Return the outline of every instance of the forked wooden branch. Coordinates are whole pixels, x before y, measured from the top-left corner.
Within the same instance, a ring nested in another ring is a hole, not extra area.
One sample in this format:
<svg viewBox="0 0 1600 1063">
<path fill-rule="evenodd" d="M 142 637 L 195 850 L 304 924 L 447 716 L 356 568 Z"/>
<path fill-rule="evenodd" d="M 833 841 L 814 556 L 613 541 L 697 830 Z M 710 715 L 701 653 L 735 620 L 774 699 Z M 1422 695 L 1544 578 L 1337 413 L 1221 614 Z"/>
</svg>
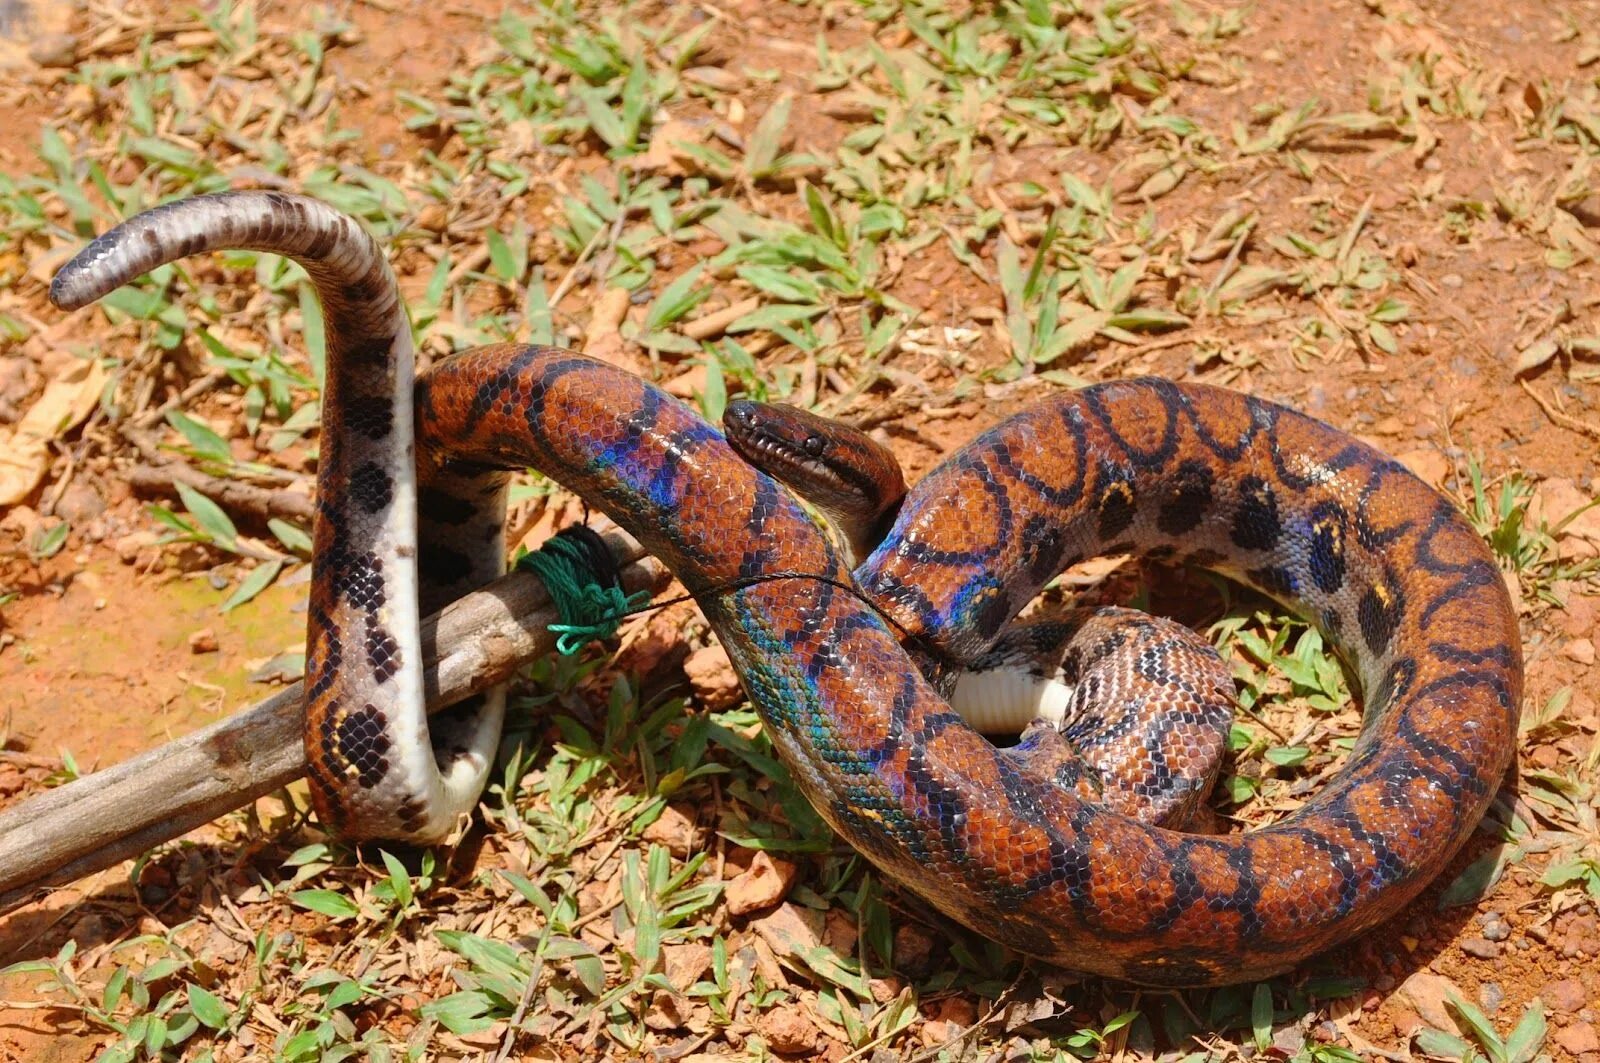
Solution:
<svg viewBox="0 0 1600 1063">
<path fill-rule="evenodd" d="M 26 903 L 46 888 L 66 884 L 140 854 L 299 778 L 306 769 L 301 737 L 303 686 L 298 683 L 244 711 L 123 763 L 72 782 L 0 812 L 0 913 Z M 510 677 L 521 664 L 554 651 L 555 638 L 546 627 L 559 619 L 540 579 L 529 574 L 514 572 L 422 621 L 426 699 L 431 712 Z M 624 591 L 657 590 L 666 583 L 666 570 L 627 535 L 613 528 L 602 533 L 620 567 Z"/>
</svg>

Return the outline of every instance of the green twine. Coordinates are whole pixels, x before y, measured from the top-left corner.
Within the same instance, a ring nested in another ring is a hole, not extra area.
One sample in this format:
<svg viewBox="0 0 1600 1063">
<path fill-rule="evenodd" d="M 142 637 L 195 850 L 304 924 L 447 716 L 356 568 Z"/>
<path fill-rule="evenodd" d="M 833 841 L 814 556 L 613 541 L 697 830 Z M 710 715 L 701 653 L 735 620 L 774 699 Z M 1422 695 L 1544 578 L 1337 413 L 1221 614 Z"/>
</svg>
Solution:
<svg viewBox="0 0 1600 1063">
<path fill-rule="evenodd" d="M 548 625 L 548 630 L 557 635 L 556 648 L 564 656 L 575 655 L 586 643 L 611 637 L 629 614 L 651 597 L 647 590 L 628 595 L 622 589 L 619 569 L 605 541 L 591 529 L 580 525 L 561 530 L 539 549 L 516 560 L 517 569 L 531 572 L 542 580 L 562 621 Z"/>
</svg>

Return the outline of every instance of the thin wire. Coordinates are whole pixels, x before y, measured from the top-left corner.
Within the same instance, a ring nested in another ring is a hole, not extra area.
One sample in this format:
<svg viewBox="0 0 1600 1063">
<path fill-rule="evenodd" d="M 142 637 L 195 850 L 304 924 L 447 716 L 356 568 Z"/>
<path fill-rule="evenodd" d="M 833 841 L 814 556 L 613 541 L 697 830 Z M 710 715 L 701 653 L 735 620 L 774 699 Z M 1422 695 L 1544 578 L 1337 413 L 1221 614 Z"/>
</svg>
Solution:
<svg viewBox="0 0 1600 1063">
<path fill-rule="evenodd" d="M 548 628 L 559 633 L 558 647 L 563 654 L 575 653 L 586 642 L 610 637 L 626 618 L 709 597 L 718 597 L 765 583 L 793 579 L 822 583 L 849 594 L 897 632 L 900 639 L 944 667 L 957 664 L 922 634 L 915 633 L 863 593 L 856 584 L 818 573 L 788 570 L 746 576 L 700 588 L 669 599 L 633 604 L 647 590 L 628 596 L 623 591 L 620 568 L 604 539 L 585 524 L 575 524 L 561 531 L 537 551 L 518 559 L 517 566 L 542 577 L 563 621 Z M 587 503 L 583 504 L 584 517 L 589 516 Z"/>
</svg>

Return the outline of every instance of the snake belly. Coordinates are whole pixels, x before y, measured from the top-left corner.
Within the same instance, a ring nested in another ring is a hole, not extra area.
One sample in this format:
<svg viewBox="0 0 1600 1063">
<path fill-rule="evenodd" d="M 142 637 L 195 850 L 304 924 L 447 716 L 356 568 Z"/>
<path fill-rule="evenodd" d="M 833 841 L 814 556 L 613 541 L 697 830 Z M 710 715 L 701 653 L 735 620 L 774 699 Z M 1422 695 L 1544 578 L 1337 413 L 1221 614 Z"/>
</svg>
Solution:
<svg viewBox="0 0 1600 1063">
<path fill-rule="evenodd" d="M 961 922 L 1025 953 L 1083 971 L 1157 985 L 1223 984 L 1274 975 L 1392 915 L 1442 869 L 1484 812 L 1513 753 L 1522 689 L 1521 655 L 1512 603 L 1488 549 L 1445 498 L 1369 446 L 1287 408 L 1217 388 L 1144 380 L 1099 385 L 1050 398 L 982 435 L 921 481 L 856 579 L 899 625 L 952 661 L 974 660 L 1046 581 L 1078 559 L 1112 551 L 1161 556 L 1217 569 L 1270 593 L 1313 618 L 1354 664 L 1365 695 L 1365 728 L 1341 773 L 1291 818 L 1244 835 L 1190 836 L 1141 824 L 1086 803 L 997 750 L 948 709 L 886 621 L 840 585 L 852 577 L 824 534 L 785 490 L 746 463 L 692 409 L 626 372 L 566 350 L 501 344 L 446 358 L 415 385 L 417 492 L 442 538 L 421 543 L 421 584 L 460 586 L 474 575 L 464 544 L 494 537 L 504 468 L 534 467 L 570 488 L 636 535 L 697 596 L 798 786 L 838 832 L 879 867 Z M 362 385 L 325 395 L 323 462 L 361 436 L 390 448 L 381 480 L 354 467 L 319 479 L 319 539 L 314 584 L 352 623 L 337 654 L 307 653 L 310 686 L 332 668 L 337 711 L 367 713 L 349 745 L 309 737 L 328 721 L 307 708 L 310 773 L 347 797 L 389 777 L 411 736 L 387 726 L 395 705 L 367 697 L 415 647 L 395 608 L 414 561 L 403 542 L 349 538 L 405 496 L 407 398 L 378 405 L 401 345 L 388 297 L 340 265 L 321 204 L 275 193 L 235 193 L 172 204 L 103 236 L 58 276 L 52 297 L 79 306 L 159 263 L 249 235 L 306 263 L 327 307 L 330 382 L 346 362 Z M 789 571 L 822 576 L 749 581 Z M 331 567 L 321 544 L 343 545 Z"/>
</svg>

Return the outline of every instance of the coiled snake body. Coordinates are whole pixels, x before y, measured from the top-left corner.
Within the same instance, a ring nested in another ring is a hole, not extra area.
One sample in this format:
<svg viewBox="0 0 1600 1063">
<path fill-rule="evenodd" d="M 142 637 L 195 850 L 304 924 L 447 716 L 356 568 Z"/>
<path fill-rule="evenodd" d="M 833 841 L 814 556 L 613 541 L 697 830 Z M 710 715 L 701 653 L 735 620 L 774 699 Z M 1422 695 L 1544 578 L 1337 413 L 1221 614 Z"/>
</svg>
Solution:
<svg viewBox="0 0 1600 1063">
<path fill-rule="evenodd" d="M 1235 686 L 1230 670 L 1210 643 L 1177 622 L 1123 607 L 1078 608 L 1044 613 L 1007 627 L 978 659 L 933 669 L 941 693 L 967 724 L 984 733 L 1021 735 L 1006 757 L 1088 801 L 1144 822 L 1176 829 L 1192 826 L 1221 769 L 1234 714 Z M 796 407 L 740 399 L 727 404 L 722 421 L 727 440 L 736 451 L 817 508 L 857 566 L 866 560 L 892 525 L 906 494 L 904 475 L 892 452 L 863 432 Z"/>
<path fill-rule="evenodd" d="M 287 254 L 307 268 L 326 307 L 328 353 L 307 670 L 307 753 L 319 811 L 333 828 L 430 840 L 446 832 L 481 784 L 502 710 L 493 698 L 464 707 L 423 741 L 414 556 L 424 610 L 501 570 L 502 468 L 531 465 L 572 489 L 631 531 L 696 594 L 798 785 L 833 827 L 881 868 L 981 934 L 1064 966 L 1163 986 L 1241 981 L 1273 974 L 1392 915 L 1440 870 L 1481 818 L 1513 753 L 1521 696 L 1521 658 L 1515 614 L 1492 556 L 1448 501 L 1367 445 L 1285 407 L 1220 389 L 1150 380 L 1109 383 L 1049 398 L 976 439 L 921 481 L 855 579 L 902 631 L 838 586 L 853 577 L 826 537 L 783 488 L 742 461 L 694 411 L 629 374 L 568 351 L 507 344 L 445 359 L 415 385 L 414 482 L 410 337 L 393 279 L 377 246 L 353 222 L 316 202 L 275 193 L 232 193 L 175 203 L 139 216 L 95 241 L 56 277 L 51 298 L 78 307 L 161 263 L 205 250 L 234 246 Z M 1217 837 L 1176 834 L 1088 805 L 969 730 L 941 699 L 897 636 L 908 635 L 932 668 L 975 659 L 1046 581 L 1077 559 L 1108 552 L 1154 553 L 1216 569 L 1275 595 L 1314 618 L 1353 662 L 1366 698 L 1366 726 L 1342 772 L 1291 818 L 1251 833 Z M 813 573 L 823 579 L 749 580 L 778 571 Z"/>
</svg>

